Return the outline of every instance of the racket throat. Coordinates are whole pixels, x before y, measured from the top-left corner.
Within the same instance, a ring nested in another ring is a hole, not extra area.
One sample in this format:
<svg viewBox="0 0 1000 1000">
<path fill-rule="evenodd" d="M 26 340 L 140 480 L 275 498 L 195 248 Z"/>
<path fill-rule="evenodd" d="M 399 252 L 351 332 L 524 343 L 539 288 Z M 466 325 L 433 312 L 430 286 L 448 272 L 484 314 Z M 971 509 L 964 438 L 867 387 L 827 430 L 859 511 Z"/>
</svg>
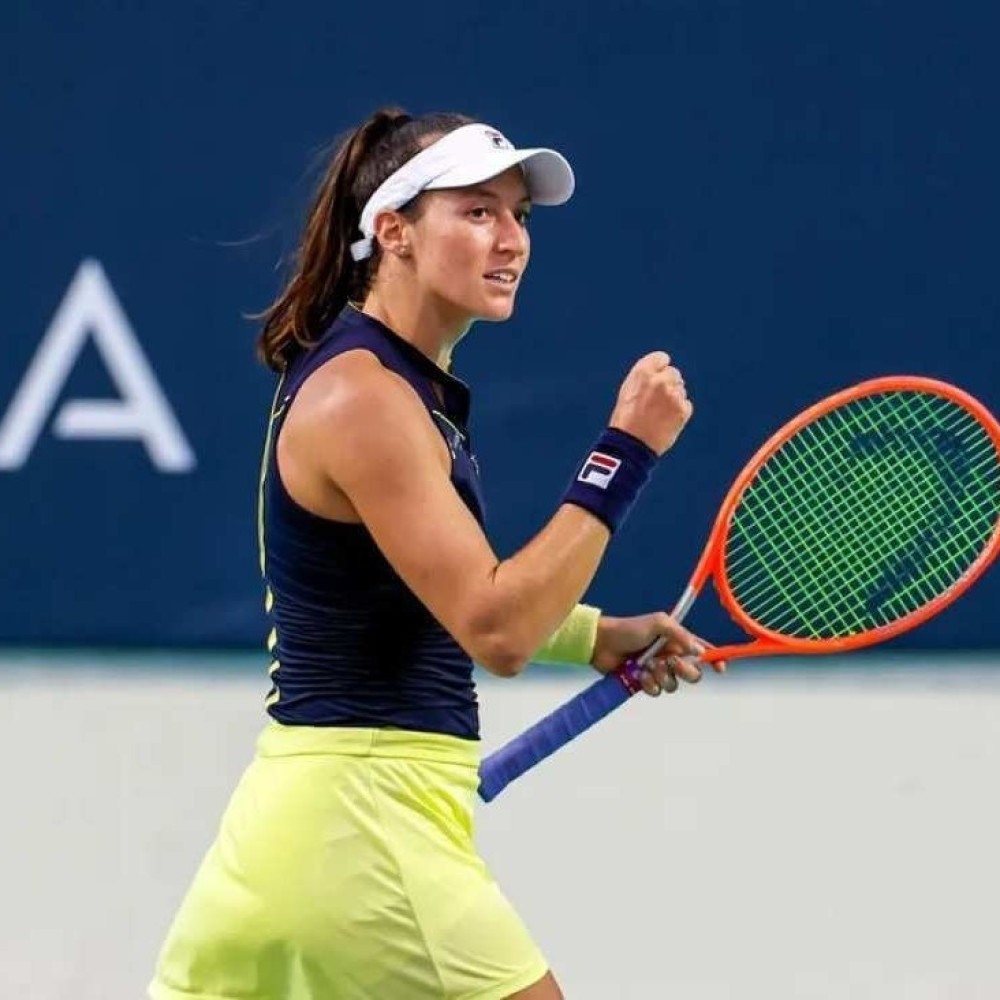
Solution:
<svg viewBox="0 0 1000 1000">
<path fill-rule="evenodd" d="M 680 598 L 676 603 L 670 613 L 672 618 L 678 623 L 682 622 L 690 610 L 698 594 L 698 591 L 693 584 L 689 584 L 685 589 Z"/>
</svg>

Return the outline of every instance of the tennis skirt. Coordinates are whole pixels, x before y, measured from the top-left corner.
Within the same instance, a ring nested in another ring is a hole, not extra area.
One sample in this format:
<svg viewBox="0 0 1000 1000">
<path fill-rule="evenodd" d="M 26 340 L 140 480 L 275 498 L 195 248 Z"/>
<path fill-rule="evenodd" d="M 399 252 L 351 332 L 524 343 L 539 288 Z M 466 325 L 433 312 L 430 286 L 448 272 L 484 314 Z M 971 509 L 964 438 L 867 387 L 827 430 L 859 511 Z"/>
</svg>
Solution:
<svg viewBox="0 0 1000 1000">
<path fill-rule="evenodd" d="M 473 847 L 472 809 L 478 781 L 478 743 L 452 737 L 392 730 L 290 727 L 273 722 L 260 735 L 255 759 L 244 774 L 225 813 L 217 839 L 208 852 L 169 931 L 149 994 L 154 1000 L 491 1000 L 504 998 L 544 977 L 548 965 Z"/>
</svg>

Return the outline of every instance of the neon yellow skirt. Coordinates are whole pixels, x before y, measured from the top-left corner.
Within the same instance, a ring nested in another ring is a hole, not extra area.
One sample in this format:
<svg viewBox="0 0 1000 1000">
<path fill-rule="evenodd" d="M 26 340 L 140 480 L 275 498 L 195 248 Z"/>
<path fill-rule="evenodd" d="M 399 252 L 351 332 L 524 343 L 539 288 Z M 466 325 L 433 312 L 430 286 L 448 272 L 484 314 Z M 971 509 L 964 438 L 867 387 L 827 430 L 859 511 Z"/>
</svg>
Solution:
<svg viewBox="0 0 1000 1000">
<path fill-rule="evenodd" d="M 473 847 L 472 807 L 477 785 L 478 743 L 439 735 L 387 730 L 295 727 L 271 723 L 259 737 L 256 757 L 240 781 L 222 821 L 220 832 L 205 858 L 169 932 L 149 991 L 153 1000 L 418 1000 L 429 999 L 498 1000 L 541 979 L 548 965 Z"/>
</svg>

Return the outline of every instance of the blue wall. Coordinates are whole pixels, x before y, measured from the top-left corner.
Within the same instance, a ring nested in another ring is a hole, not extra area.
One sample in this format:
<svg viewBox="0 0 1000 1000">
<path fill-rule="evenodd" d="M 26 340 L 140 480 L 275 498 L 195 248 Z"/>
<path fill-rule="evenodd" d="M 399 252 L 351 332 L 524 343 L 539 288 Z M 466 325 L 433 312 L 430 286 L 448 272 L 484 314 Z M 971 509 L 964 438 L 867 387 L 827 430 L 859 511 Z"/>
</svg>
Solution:
<svg viewBox="0 0 1000 1000">
<path fill-rule="evenodd" d="M 620 378 L 638 354 L 665 347 L 685 372 L 698 412 L 605 562 L 590 596 L 612 610 L 641 610 L 670 602 L 684 583 L 727 482 L 765 435 L 804 405 L 843 385 L 879 374 L 911 372 L 952 380 L 1000 410 L 997 256 L 1000 229 L 997 14 L 985 3 L 650 2 L 453 5 L 298 3 L 14 3 L 0 12 L 0 256 L 3 284 L 0 438 L 41 342 L 83 261 L 94 299 L 76 287 L 75 307 L 115 298 L 176 421 L 172 441 L 186 444 L 195 463 L 187 472 L 159 469 L 142 443 L 64 436 L 83 416 L 74 401 L 122 396 L 95 337 L 84 344 L 46 409 L 27 456 L 0 471 L 0 640 L 31 643 L 247 644 L 263 638 L 253 505 L 269 378 L 252 360 L 253 326 L 242 315 L 262 308 L 278 287 L 277 264 L 289 251 L 323 145 L 381 103 L 398 102 L 412 110 L 459 109 L 495 124 L 518 142 L 556 145 L 576 165 L 579 192 L 568 208 L 534 214 L 534 260 L 513 322 L 476 328 L 457 358 L 475 393 L 474 432 L 489 495 L 491 535 L 500 552 L 510 553 L 549 516 L 577 457 L 605 420 Z M 902 642 L 915 646 L 1000 646 L 1000 573 L 994 571 L 959 605 Z M 720 616 L 701 609 L 695 622 L 713 637 L 729 633 Z M 186 465 L 177 449 L 160 464 Z M 96 324 L 121 330 L 120 316 Z"/>
</svg>

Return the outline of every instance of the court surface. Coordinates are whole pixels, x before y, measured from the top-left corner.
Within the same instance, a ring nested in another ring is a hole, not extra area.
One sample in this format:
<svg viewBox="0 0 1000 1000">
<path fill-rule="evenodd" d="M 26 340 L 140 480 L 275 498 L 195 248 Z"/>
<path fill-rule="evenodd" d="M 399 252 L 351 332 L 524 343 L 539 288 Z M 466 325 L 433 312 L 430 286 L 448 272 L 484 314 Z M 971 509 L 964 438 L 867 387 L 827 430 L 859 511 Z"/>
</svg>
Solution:
<svg viewBox="0 0 1000 1000">
<path fill-rule="evenodd" d="M 736 665 L 731 673 L 669 698 L 636 700 L 479 811 L 481 848 L 548 955 L 570 999 L 683 997 L 687 1000 L 859 999 L 976 1000 L 1000 996 L 995 940 L 1000 920 L 1000 656 L 872 655 L 834 661 Z M 262 724 L 265 657 L 210 654 L 48 653 L 0 652 L 0 748 L 6 776 L 0 859 L 0 996 L 40 1000 L 135 1000 L 143 996 L 157 947 Z M 481 681 L 485 744 L 492 747 L 571 694 L 584 680 L 575 670 L 538 669 L 532 679 Z"/>
</svg>

